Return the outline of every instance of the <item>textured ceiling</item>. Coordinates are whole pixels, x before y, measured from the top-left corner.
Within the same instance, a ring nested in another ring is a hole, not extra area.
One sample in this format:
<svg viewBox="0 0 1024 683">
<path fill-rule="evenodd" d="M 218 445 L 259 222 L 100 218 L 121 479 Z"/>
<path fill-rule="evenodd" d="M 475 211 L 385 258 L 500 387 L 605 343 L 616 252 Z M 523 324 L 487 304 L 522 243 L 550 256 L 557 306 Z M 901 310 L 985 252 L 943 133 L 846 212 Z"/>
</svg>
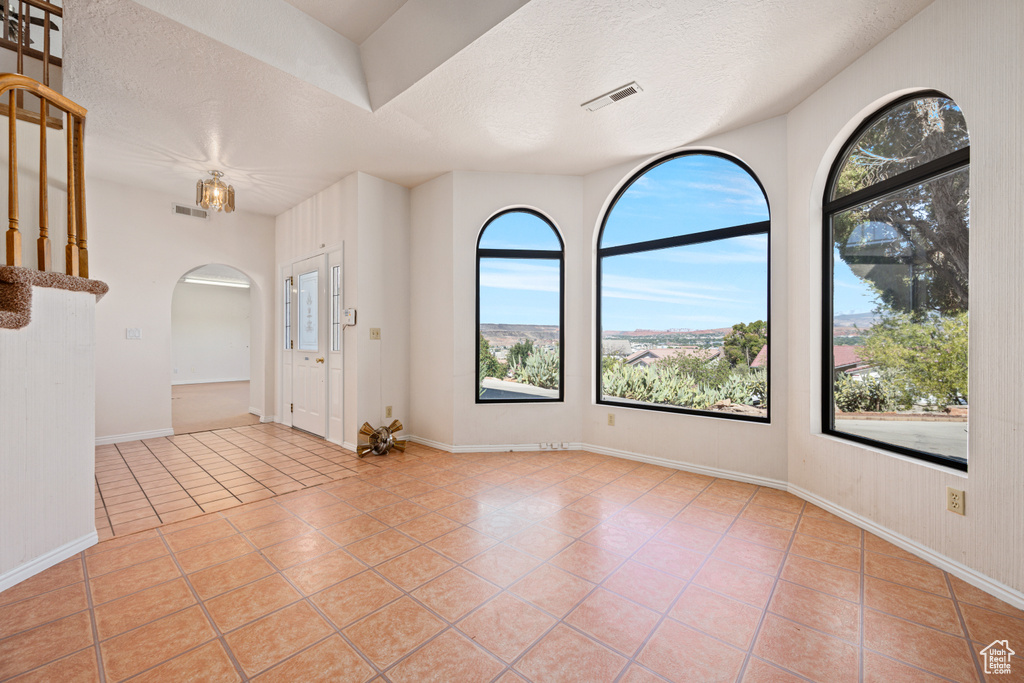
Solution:
<svg viewBox="0 0 1024 683">
<path fill-rule="evenodd" d="M 304 12 L 355 43 L 360 44 L 406 3 L 406 0 L 283 0 L 289 4 Z"/>
<path fill-rule="evenodd" d="M 239 209 L 277 215 L 357 169 L 409 187 L 453 169 L 564 174 L 581 174 L 669 149 L 712 133 L 783 114 L 928 4 L 930 0 L 717 0 L 532 0 L 372 113 L 356 106 L 128 0 L 77 0 L 67 12 L 65 51 L 65 93 L 88 108 L 87 158 L 89 174 L 179 194 L 183 203 L 191 200 L 196 179 L 212 168 L 221 168 L 236 189 Z M 634 79 L 645 92 L 591 114 L 578 105 Z M 356 10 L 357 2 L 288 1 L 308 11 L 326 13 L 334 3 Z"/>
</svg>

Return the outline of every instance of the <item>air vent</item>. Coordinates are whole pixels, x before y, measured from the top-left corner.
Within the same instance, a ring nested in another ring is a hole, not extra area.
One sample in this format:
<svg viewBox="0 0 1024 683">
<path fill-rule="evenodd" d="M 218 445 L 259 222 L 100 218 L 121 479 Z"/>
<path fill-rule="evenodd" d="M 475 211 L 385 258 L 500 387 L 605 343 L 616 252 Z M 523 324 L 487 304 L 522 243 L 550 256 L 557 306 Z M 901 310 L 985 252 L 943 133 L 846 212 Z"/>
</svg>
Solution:
<svg viewBox="0 0 1024 683">
<path fill-rule="evenodd" d="M 172 208 L 174 214 L 207 220 L 209 216 L 209 211 L 201 208 L 173 203 Z"/>
<path fill-rule="evenodd" d="M 581 105 L 583 107 L 590 111 L 594 111 L 642 91 L 642 88 L 634 81 Z"/>
</svg>

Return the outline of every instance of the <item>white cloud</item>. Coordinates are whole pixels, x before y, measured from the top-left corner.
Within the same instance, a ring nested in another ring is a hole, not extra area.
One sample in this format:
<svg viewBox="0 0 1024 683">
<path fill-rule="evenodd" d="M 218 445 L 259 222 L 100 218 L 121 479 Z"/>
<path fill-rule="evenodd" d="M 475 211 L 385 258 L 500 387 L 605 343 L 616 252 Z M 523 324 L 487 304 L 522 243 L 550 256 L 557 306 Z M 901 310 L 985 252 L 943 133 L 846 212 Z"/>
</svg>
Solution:
<svg viewBox="0 0 1024 683">
<path fill-rule="evenodd" d="M 633 300 L 706 307 L 750 303 L 745 300 L 721 295 L 728 292 L 740 293 L 726 287 L 702 283 L 694 283 L 674 280 L 605 274 L 602 279 L 602 293 L 604 297 Z"/>
<path fill-rule="evenodd" d="M 518 262 L 504 261 L 483 261 L 481 265 L 480 276 L 481 287 L 509 290 L 517 290 L 551 292 L 559 292 L 559 270 L 557 265 L 548 265 L 525 261 Z"/>
</svg>

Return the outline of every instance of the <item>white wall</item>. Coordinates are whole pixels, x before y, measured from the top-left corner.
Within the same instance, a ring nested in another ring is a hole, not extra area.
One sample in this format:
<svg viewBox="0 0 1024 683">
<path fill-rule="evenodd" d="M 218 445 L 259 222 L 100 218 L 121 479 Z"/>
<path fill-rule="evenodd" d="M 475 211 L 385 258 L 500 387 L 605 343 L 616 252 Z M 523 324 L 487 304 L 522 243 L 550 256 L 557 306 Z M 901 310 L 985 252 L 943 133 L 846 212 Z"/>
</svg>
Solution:
<svg viewBox="0 0 1024 683">
<path fill-rule="evenodd" d="M 0 592 L 97 542 L 94 513 L 94 433 L 95 377 L 94 355 L 96 302 L 94 295 L 33 286 L 31 324 L 20 330 L 0 329 L 0 377 L 3 383 L 0 399 Z"/>
<path fill-rule="evenodd" d="M 1024 591 L 1024 388 L 1024 357 L 1018 352 L 1024 325 L 1024 176 L 1024 40 L 1024 4 L 1016 0 L 938 0 L 806 100 L 789 115 L 790 305 L 789 478 L 794 485 L 896 532 L 1019 591 Z M 826 175 L 839 149 L 863 118 L 901 93 L 931 87 L 950 95 L 963 109 L 971 136 L 971 281 L 969 473 L 964 475 L 821 434 L 820 418 L 821 208 Z M 945 486 L 965 489 L 966 517 L 945 511 Z"/>
<path fill-rule="evenodd" d="M 450 347 L 454 353 L 453 414 L 453 444 L 459 446 L 532 444 L 536 447 L 543 442 L 563 442 L 578 443 L 581 439 L 580 417 L 582 405 L 588 398 L 584 384 L 588 376 L 587 332 L 588 322 L 581 301 L 588 294 L 580 278 L 585 268 L 585 253 L 588 237 L 581 224 L 583 182 L 580 177 L 500 173 L 455 172 L 454 177 L 454 194 L 452 262 L 444 271 L 451 272 L 454 305 Z M 564 339 L 564 402 L 553 404 L 475 403 L 478 335 L 476 328 L 476 246 L 480 232 L 487 220 L 497 212 L 512 207 L 525 207 L 535 209 L 549 218 L 560 233 L 565 246 Z"/>
<path fill-rule="evenodd" d="M 679 148 L 714 150 L 728 154 L 747 164 L 762 183 L 767 194 L 771 213 L 770 249 L 771 253 L 770 336 L 771 370 L 770 425 L 694 415 L 682 415 L 638 409 L 596 405 L 596 378 L 590 368 L 596 367 L 596 331 L 594 327 L 596 240 L 602 218 L 617 189 L 651 159 L 622 165 L 586 176 L 583 223 L 587 232 L 588 263 L 585 296 L 577 305 L 586 308 L 587 340 L 588 402 L 583 411 L 583 440 L 608 452 L 625 451 L 668 461 L 738 473 L 750 478 L 784 482 L 787 476 L 786 433 L 787 357 L 779 350 L 787 347 L 787 260 L 786 123 L 784 118 L 776 118 L 735 131 L 692 143 Z M 615 426 L 607 426 L 608 413 L 615 414 Z"/>
<path fill-rule="evenodd" d="M 271 217 L 239 211 L 214 215 L 207 221 L 172 214 L 171 202 L 190 203 L 189 187 L 177 196 L 94 179 L 87 182 L 91 276 L 109 283 L 110 292 L 97 307 L 97 393 L 96 432 L 98 441 L 111 442 L 171 433 L 172 342 L 171 337 L 172 294 L 180 277 L 194 268 L 211 263 L 229 265 L 245 273 L 252 282 L 254 301 L 251 312 L 255 331 L 251 340 L 251 354 L 262 361 L 263 372 L 251 375 L 250 405 L 268 415 L 273 414 L 274 379 L 266 341 L 273 338 L 271 309 L 274 291 L 274 223 Z M 142 340 L 126 340 L 125 328 L 141 328 Z"/>
<path fill-rule="evenodd" d="M 435 443 L 452 445 L 454 428 L 453 411 L 454 355 L 452 345 L 454 325 L 453 280 L 451 274 L 454 185 L 454 174 L 446 174 L 413 189 L 411 195 L 410 273 L 412 286 L 410 290 L 410 418 L 408 426 L 412 434 Z"/>
<path fill-rule="evenodd" d="M 172 384 L 184 384 L 250 380 L 250 289 L 180 282 L 174 288 L 172 299 Z"/>
<path fill-rule="evenodd" d="M 376 426 L 382 423 L 385 405 L 393 406 L 394 416 L 407 423 L 409 380 L 409 190 L 363 173 L 352 174 L 276 218 L 277 290 L 291 263 L 304 258 L 344 249 L 343 276 L 344 283 L 343 308 L 357 308 L 357 325 L 343 331 L 344 401 L 343 434 L 328 433 L 328 439 L 340 443 L 356 444 L 358 427 L 366 420 Z M 275 350 L 273 355 L 277 376 L 283 378 L 278 398 L 278 420 L 286 424 L 291 424 L 285 407 L 291 394 L 284 365 L 283 338 L 281 300 L 277 294 L 275 309 Z M 369 327 L 381 327 L 381 341 L 369 340 Z"/>
</svg>

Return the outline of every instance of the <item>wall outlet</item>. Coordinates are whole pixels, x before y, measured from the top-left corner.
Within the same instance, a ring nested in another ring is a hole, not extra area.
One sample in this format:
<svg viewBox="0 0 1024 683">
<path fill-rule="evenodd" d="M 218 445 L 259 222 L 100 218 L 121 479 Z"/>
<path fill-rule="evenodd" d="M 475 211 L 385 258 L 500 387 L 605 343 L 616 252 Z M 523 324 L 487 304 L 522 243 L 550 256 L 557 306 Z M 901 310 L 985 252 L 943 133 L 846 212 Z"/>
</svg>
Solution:
<svg viewBox="0 0 1024 683">
<path fill-rule="evenodd" d="M 607 417 L 607 422 L 608 426 L 614 426 L 615 424 L 615 418 L 614 414 L 608 412 Z"/>
<path fill-rule="evenodd" d="M 381 340 L 381 328 L 370 328 L 369 331 L 371 340 Z"/>
<path fill-rule="evenodd" d="M 947 487 L 947 509 L 950 511 L 960 515 L 965 515 L 965 491 Z"/>
<path fill-rule="evenodd" d="M 561 448 L 564 450 L 568 450 L 569 448 L 569 443 L 567 442 L 562 442 L 561 444 Z"/>
<path fill-rule="evenodd" d="M 392 406 L 386 406 L 385 409 L 385 418 L 388 419 L 392 418 Z"/>
</svg>

